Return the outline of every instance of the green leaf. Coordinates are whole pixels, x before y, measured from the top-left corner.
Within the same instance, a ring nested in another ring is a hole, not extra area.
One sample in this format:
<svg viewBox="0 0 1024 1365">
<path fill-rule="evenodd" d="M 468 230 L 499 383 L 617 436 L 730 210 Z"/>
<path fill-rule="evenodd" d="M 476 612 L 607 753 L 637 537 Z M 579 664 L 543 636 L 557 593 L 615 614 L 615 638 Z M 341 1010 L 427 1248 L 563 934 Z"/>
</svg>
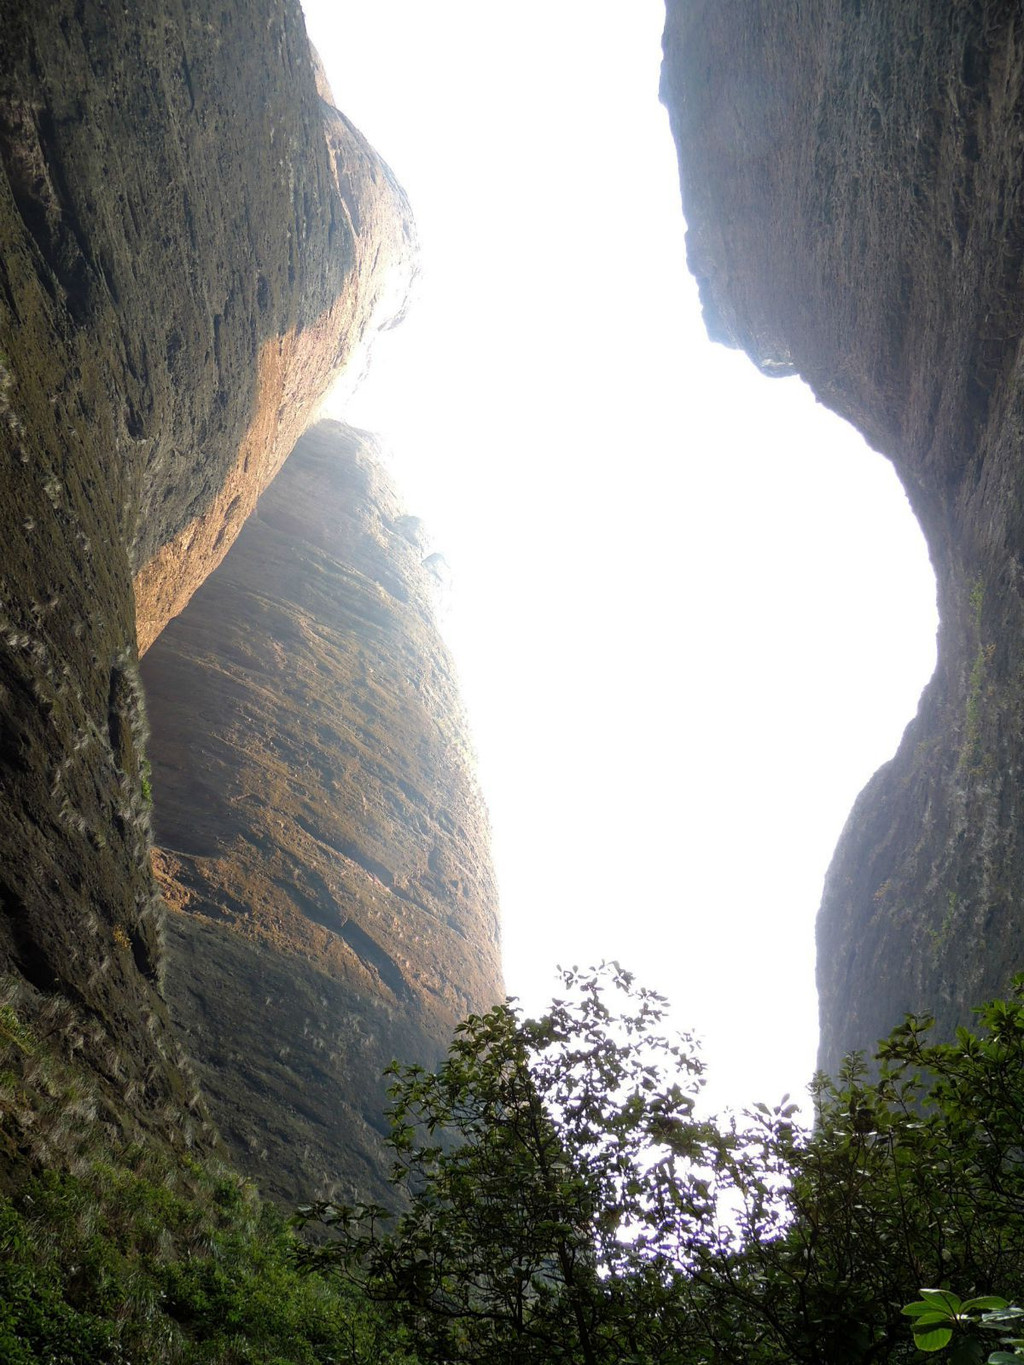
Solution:
<svg viewBox="0 0 1024 1365">
<path fill-rule="evenodd" d="M 995 1327 L 1014 1323 L 1024 1315 L 1024 1309 L 1014 1305 L 1007 1305 L 1005 1308 L 983 1313 L 981 1321 L 984 1326 Z"/>
<path fill-rule="evenodd" d="M 965 1313 L 977 1310 L 1003 1310 L 1010 1307 L 1009 1302 L 997 1296 L 982 1296 L 969 1299 L 963 1302 L 960 1307 L 960 1311 Z"/>
<path fill-rule="evenodd" d="M 902 1315 L 917 1317 L 924 1315 L 938 1314 L 936 1320 L 945 1320 L 955 1315 L 955 1309 L 951 1310 L 947 1304 L 937 1302 L 933 1300 L 920 1300 L 904 1306 L 901 1310 Z"/>
<path fill-rule="evenodd" d="M 960 1297 L 950 1291 L 941 1289 L 920 1289 L 923 1300 L 933 1305 L 937 1308 L 946 1310 L 949 1314 L 954 1315 L 961 1311 L 962 1303 Z"/>
<path fill-rule="evenodd" d="M 934 1327 L 929 1330 L 920 1332 L 915 1331 L 915 1344 L 918 1349 L 925 1352 L 933 1352 L 943 1349 L 952 1338 L 952 1330 L 947 1327 Z"/>
</svg>

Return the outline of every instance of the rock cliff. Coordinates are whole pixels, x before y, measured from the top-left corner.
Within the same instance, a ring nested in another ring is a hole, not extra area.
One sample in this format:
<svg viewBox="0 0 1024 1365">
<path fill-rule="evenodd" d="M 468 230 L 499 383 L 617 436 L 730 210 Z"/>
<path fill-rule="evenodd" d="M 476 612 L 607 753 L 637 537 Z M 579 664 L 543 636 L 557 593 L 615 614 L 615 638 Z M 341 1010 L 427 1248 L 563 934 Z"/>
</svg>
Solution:
<svg viewBox="0 0 1024 1365">
<path fill-rule="evenodd" d="M 1017 4 L 825 0 L 812 6 L 784 0 L 669 0 L 662 88 L 679 151 L 688 251 L 711 337 L 742 349 L 768 374 L 802 373 L 822 401 L 855 424 L 894 463 L 927 538 L 938 583 L 940 622 L 938 667 L 895 758 L 878 772 L 856 803 L 829 871 L 817 924 L 822 1066 L 832 1070 L 847 1048 L 868 1048 L 909 1010 L 932 1011 L 945 1035 L 1024 966 L 1024 726 L 1022 576 L 1024 505 L 1022 498 L 1024 263 L 1024 24 Z"/>
<path fill-rule="evenodd" d="M 431 612 L 429 573 L 416 519 L 403 515 L 381 466 L 372 436 L 326 422 L 306 433 L 223 562 L 144 657 L 142 671 L 152 717 L 151 753 L 158 869 L 171 914 L 166 991 L 219 1126 L 242 1166 L 264 1186 L 292 1199 L 316 1190 L 381 1191 L 381 1072 L 392 1056 L 433 1062 L 458 1019 L 501 998 L 496 903 L 485 813 L 477 790 L 452 668 Z"/>
<path fill-rule="evenodd" d="M 346 364 L 360 366 L 371 331 L 398 314 L 412 267 L 412 232 L 403 196 L 383 163 L 319 92 L 297 0 L 226 0 L 213 11 L 176 0 L 110 4 L 105 0 L 13 0 L 5 5 L 0 83 L 0 497 L 4 526 L 0 581 L 0 970 L 22 982 L 27 1005 L 55 992 L 71 1000 L 89 1026 L 83 1036 L 116 1108 L 128 1077 L 142 1093 L 136 1108 L 175 1135 L 194 1092 L 182 1069 L 160 992 L 159 903 L 149 863 L 149 811 L 143 770 L 144 716 L 135 657 L 225 553 L 248 511 L 298 436 L 328 381 Z"/>
</svg>

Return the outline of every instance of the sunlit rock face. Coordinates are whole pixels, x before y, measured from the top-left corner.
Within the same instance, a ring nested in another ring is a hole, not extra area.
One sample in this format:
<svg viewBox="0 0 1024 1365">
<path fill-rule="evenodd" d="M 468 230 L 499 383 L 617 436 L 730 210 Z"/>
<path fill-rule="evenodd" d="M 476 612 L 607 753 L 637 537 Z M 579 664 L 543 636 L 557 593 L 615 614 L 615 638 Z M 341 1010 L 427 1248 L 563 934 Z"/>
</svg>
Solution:
<svg viewBox="0 0 1024 1365">
<path fill-rule="evenodd" d="M 679 150 L 688 251 L 712 337 L 743 349 L 768 373 L 794 370 L 893 461 L 925 532 L 938 582 L 940 623 L 938 667 L 895 758 L 876 774 L 855 805 L 829 871 L 818 923 L 821 1065 L 833 1070 L 846 1049 L 868 1048 L 909 1010 L 934 1012 L 944 1035 L 1024 967 L 1022 606 L 1024 377 L 1019 353 L 1024 311 L 1021 271 L 1024 260 L 1024 46 L 1017 6 L 828 1 L 808 6 L 791 0 L 669 1 L 662 90 Z"/>
<path fill-rule="evenodd" d="M 406 198 L 386 165 L 332 102 L 314 54 L 322 147 L 314 140 L 297 163 L 279 128 L 270 127 L 270 148 L 285 151 L 276 169 L 280 238 L 268 241 L 268 254 L 286 278 L 279 286 L 286 300 L 285 326 L 262 341 L 246 376 L 251 392 L 245 429 L 235 435 L 228 468 L 211 467 L 201 444 L 194 453 L 210 492 L 201 502 L 191 486 L 190 503 L 179 529 L 152 549 L 153 528 L 162 525 L 157 509 L 169 499 L 167 470 L 151 468 L 140 527 L 139 569 L 134 579 L 139 649 L 143 652 L 226 554 L 246 518 L 307 425 L 320 398 L 341 376 L 352 389 L 362 377 L 374 335 L 401 320 L 415 269 L 414 232 Z M 267 279 L 258 265 L 249 282 L 248 328 L 256 336 L 259 310 L 270 308 Z M 205 364 L 213 362 L 223 394 L 219 354 L 224 314 L 213 315 L 213 353 L 207 350 Z M 235 306 L 230 283 L 222 299 L 229 314 Z"/>
<path fill-rule="evenodd" d="M 306 433 L 225 560 L 143 659 L 143 675 L 151 712 L 157 867 L 171 912 L 166 987 L 172 1015 L 183 1028 L 217 1123 L 244 1168 L 265 1187 L 290 1200 L 319 1191 L 381 1192 L 383 1068 L 394 1056 L 428 1062 L 440 1057 L 456 1021 L 501 999 L 497 914 L 486 817 L 477 787 L 452 666 L 431 611 L 432 580 L 417 519 L 404 515 L 381 468 L 372 436 L 326 422 Z"/>
<path fill-rule="evenodd" d="M 0 96 L 0 700 L 0 973 L 13 972 L 35 995 L 61 991 L 102 1025 L 103 1045 L 91 1059 L 117 1097 L 131 1080 L 140 1106 L 175 1134 L 188 1085 L 180 1074 L 159 988 L 158 903 L 148 857 L 148 812 L 143 777 L 144 718 L 135 665 L 136 635 L 147 644 L 222 556 L 339 366 L 359 367 L 372 329 L 399 313 L 412 266 L 410 225 L 403 195 L 364 141 L 320 98 L 297 0 L 226 0 L 215 8 L 168 0 L 109 5 L 98 0 L 14 0 L 4 6 Z"/>
</svg>

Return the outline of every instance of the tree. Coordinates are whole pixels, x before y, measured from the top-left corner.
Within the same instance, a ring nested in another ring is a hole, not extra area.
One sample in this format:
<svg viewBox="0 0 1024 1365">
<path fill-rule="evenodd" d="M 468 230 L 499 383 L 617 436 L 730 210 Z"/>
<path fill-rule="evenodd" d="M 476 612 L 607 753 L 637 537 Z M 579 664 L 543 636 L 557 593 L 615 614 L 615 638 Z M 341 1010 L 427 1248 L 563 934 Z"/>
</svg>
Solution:
<svg viewBox="0 0 1024 1365">
<path fill-rule="evenodd" d="M 410 1328 L 423 1362 L 615 1365 L 848 1365 L 921 1359 L 903 1307 L 931 1285 L 974 1296 L 1024 1297 L 1024 989 L 981 1010 L 977 1035 L 962 1029 L 952 1044 L 931 1044 L 926 1020 L 909 1019 L 881 1046 L 876 1077 L 854 1056 L 836 1079 L 814 1078 L 814 1129 L 800 1131 L 787 1099 L 717 1123 L 697 1112 L 704 1070 L 692 1037 L 669 1041 L 658 1031 L 666 1003 L 613 964 L 592 974 L 564 973 L 565 993 L 540 1020 L 525 1020 L 511 1002 L 461 1025 L 444 1066 L 433 1076 L 416 1067 L 392 1067 L 391 1140 L 403 1209 L 391 1220 L 383 1210 L 309 1206 L 304 1216 L 330 1225 L 336 1241 L 304 1252 L 306 1261 L 352 1277 Z M 968 1313 L 954 1321 L 957 1365 L 985 1360 L 986 1348 Z"/>
<path fill-rule="evenodd" d="M 590 1365 L 646 1360 L 658 1353 L 670 1313 L 672 1274 L 664 1272 L 662 1244 L 679 1221 L 681 1181 L 666 1180 L 658 1165 L 700 1161 L 705 1141 L 719 1142 L 715 1129 L 692 1116 L 703 1072 L 692 1038 L 673 1043 L 657 1032 L 666 1002 L 614 965 L 592 974 L 564 973 L 565 993 L 540 1020 L 524 1020 L 511 1002 L 461 1024 L 444 1066 L 434 1075 L 414 1066 L 393 1066 L 390 1115 L 395 1184 L 405 1195 L 405 1207 L 390 1230 L 380 1208 L 352 1210 L 320 1205 L 303 1211 L 340 1234 L 337 1243 L 309 1253 L 308 1260 L 352 1272 L 372 1297 L 393 1303 L 413 1333 L 423 1361 L 458 1361 L 464 1365 L 572 1361 Z M 710 1190 L 695 1179 L 690 1195 L 698 1220 L 707 1217 Z"/>
<path fill-rule="evenodd" d="M 810 1133 L 795 1136 L 761 1105 L 744 1139 L 751 1171 L 735 1187 L 741 1202 L 738 1253 L 725 1257 L 708 1256 L 701 1264 L 690 1293 L 721 1359 L 835 1365 L 850 1362 L 920 1360 L 902 1308 L 926 1286 L 953 1288 L 972 1296 L 1004 1295 L 1020 1302 L 1024 1286 L 1024 979 L 1016 981 L 1011 998 L 981 1007 L 977 1034 L 961 1028 L 950 1044 L 930 1042 L 931 1020 L 910 1017 L 878 1047 L 878 1072 L 872 1080 L 861 1056 L 849 1057 L 835 1081 L 819 1074 L 812 1084 L 816 1120 Z M 758 1219 L 764 1172 L 782 1173 L 787 1188 L 782 1228 L 766 1229 Z M 957 1365 L 983 1361 L 990 1343 L 981 1332 L 967 1330 L 956 1341 Z"/>
</svg>

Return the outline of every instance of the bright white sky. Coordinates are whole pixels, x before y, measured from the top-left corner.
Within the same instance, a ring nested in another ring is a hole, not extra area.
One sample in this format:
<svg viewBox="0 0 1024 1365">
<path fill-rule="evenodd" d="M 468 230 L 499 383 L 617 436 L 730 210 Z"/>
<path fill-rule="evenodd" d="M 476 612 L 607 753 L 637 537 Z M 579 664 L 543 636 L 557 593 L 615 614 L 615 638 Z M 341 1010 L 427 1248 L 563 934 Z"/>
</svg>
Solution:
<svg viewBox="0 0 1024 1365">
<path fill-rule="evenodd" d="M 368 381 L 338 416 L 382 434 L 410 510 L 425 519 L 454 576 L 445 632 L 457 658 L 491 814 L 503 905 L 507 988 L 535 1008 L 555 992 L 554 965 L 616 958 L 674 1001 L 676 1024 L 704 1034 L 714 1102 L 736 1105 L 801 1092 L 813 1069 L 817 1038 L 813 928 L 825 868 L 854 797 L 877 766 L 891 756 L 934 664 L 935 592 L 922 538 L 890 467 L 794 380 L 767 380 L 742 356 L 707 342 L 685 260 L 675 154 L 658 91 L 663 0 L 519 0 L 513 8 L 461 0 L 303 0 L 308 22 L 339 104 L 391 165 L 411 198 L 422 242 L 422 276 L 409 320 L 378 343 Z"/>
</svg>

